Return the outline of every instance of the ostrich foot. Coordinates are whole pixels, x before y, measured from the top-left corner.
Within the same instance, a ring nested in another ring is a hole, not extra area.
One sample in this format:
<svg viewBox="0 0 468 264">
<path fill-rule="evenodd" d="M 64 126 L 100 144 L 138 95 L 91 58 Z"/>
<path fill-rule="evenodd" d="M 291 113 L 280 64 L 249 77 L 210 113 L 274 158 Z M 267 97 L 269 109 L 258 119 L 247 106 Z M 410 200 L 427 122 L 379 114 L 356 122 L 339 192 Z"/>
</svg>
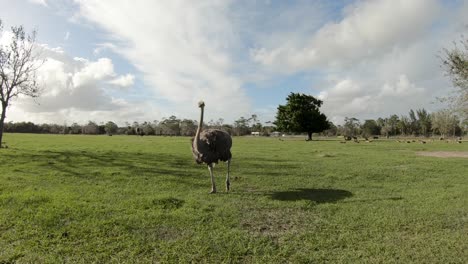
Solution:
<svg viewBox="0 0 468 264">
<path fill-rule="evenodd" d="M 226 181 L 226 192 L 229 192 L 230 188 L 230 182 L 228 181 Z"/>
<path fill-rule="evenodd" d="M 216 193 L 216 189 L 212 189 L 210 193 L 211 194 L 215 194 Z"/>
</svg>

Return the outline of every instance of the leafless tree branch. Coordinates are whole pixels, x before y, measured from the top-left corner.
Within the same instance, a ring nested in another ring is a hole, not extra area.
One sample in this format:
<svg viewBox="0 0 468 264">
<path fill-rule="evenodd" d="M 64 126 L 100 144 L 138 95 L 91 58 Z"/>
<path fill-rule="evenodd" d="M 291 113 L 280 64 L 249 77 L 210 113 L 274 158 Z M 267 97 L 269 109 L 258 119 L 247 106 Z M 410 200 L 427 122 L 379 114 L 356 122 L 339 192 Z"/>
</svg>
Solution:
<svg viewBox="0 0 468 264">
<path fill-rule="evenodd" d="M 19 26 L 10 28 L 13 36 L 9 45 L 4 46 L 0 46 L 0 100 L 2 104 L 2 111 L 0 117 L 0 148 L 3 131 L 4 122 L 6 115 L 6 109 L 10 104 L 12 99 L 20 95 L 24 95 L 35 98 L 40 95 L 40 91 L 39 86 L 36 80 L 36 72 L 42 64 L 38 59 L 38 55 L 34 53 L 35 49 L 36 31 L 34 31 L 30 34 L 26 34 L 25 30 L 23 26 Z M 0 34 L 4 31 L 1 19 L 0 22 Z"/>
</svg>

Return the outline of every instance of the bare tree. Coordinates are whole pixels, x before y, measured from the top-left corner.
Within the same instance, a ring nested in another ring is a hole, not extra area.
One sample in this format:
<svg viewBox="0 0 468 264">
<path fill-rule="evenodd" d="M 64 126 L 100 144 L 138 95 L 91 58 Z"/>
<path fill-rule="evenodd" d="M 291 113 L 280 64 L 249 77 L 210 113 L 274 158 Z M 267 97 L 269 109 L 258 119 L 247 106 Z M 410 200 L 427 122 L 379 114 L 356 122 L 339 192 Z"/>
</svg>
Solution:
<svg viewBox="0 0 468 264">
<path fill-rule="evenodd" d="M 12 35 L 10 43 L 6 45 L 0 45 L 0 99 L 1 103 L 0 130 L 0 147 L 2 142 L 4 123 L 6 116 L 6 111 L 12 99 L 21 95 L 29 96 L 34 98 L 39 96 L 39 92 L 38 85 L 36 81 L 36 71 L 41 64 L 38 59 L 34 49 L 35 45 L 36 33 L 34 30 L 31 34 L 26 34 L 23 26 L 11 27 Z M 3 27 L 1 19 L 0 22 L 0 35 L 3 35 Z"/>
<path fill-rule="evenodd" d="M 455 87 L 457 87 L 466 92 L 468 89 L 468 38 L 462 35 L 461 39 L 458 43 L 453 41 L 454 45 L 452 49 L 443 48 L 443 53 L 441 57 L 442 62 L 442 66 L 448 76 L 450 76 Z"/>
<path fill-rule="evenodd" d="M 440 57 L 442 62 L 442 66 L 446 74 L 451 78 L 452 82 L 456 89 L 455 93 L 450 96 L 443 98 L 438 98 L 442 101 L 448 102 L 451 109 L 457 113 L 462 120 L 462 124 L 466 129 L 468 126 L 468 37 L 462 35 L 460 42 L 454 42 L 454 46 L 450 49 L 444 48 Z"/>
</svg>

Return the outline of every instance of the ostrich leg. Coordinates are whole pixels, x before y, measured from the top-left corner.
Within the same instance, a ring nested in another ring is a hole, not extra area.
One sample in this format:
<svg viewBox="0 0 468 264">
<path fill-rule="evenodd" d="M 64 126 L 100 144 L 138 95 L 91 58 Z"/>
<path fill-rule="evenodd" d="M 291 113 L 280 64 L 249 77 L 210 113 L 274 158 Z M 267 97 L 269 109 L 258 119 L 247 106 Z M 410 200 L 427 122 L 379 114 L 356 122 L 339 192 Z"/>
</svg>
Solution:
<svg viewBox="0 0 468 264">
<path fill-rule="evenodd" d="M 227 170 L 226 185 L 226 191 L 229 191 L 230 189 L 230 166 L 231 160 L 230 158 L 227 162 Z"/>
<path fill-rule="evenodd" d="M 210 193 L 216 193 L 215 178 L 214 180 L 213 169 L 213 164 L 209 164 L 208 167 L 210 173 L 212 185 L 212 189 Z"/>
</svg>

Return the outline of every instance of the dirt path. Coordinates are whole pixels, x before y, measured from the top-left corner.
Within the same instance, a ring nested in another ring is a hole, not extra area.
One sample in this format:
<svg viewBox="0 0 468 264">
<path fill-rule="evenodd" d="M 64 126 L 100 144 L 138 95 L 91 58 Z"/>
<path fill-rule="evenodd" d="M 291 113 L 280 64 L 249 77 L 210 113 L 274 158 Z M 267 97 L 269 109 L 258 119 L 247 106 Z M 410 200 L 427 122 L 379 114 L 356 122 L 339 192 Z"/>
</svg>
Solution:
<svg viewBox="0 0 468 264">
<path fill-rule="evenodd" d="M 438 157 L 445 158 L 452 158 L 457 157 L 464 158 L 468 158 L 468 152 L 464 152 L 448 151 L 435 151 L 427 152 L 429 151 L 426 151 L 422 152 L 418 152 L 415 154 L 422 156 Z"/>
</svg>

